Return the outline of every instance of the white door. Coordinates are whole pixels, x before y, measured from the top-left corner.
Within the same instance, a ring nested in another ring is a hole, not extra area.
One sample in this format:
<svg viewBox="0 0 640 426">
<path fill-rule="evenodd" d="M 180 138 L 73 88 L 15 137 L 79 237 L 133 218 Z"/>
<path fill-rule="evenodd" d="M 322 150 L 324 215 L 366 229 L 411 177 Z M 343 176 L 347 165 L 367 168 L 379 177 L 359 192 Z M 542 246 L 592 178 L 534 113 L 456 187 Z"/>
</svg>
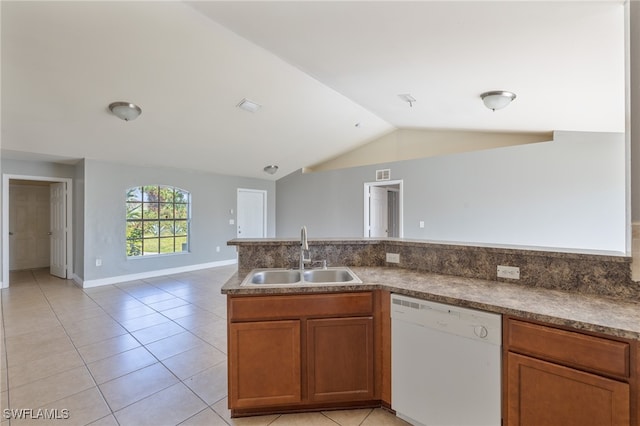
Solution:
<svg viewBox="0 0 640 426">
<path fill-rule="evenodd" d="M 266 237 L 266 202 L 267 192 L 263 190 L 238 189 L 237 200 L 237 238 L 262 238 Z"/>
<path fill-rule="evenodd" d="M 9 266 L 10 270 L 18 270 L 47 267 L 49 262 L 49 185 L 37 185 L 11 184 L 9 192 L 9 244 L 10 261 Z"/>
<path fill-rule="evenodd" d="M 370 223 L 369 236 L 375 238 L 388 236 L 388 200 L 387 189 L 383 187 L 371 186 L 369 195 L 369 216 L 370 214 L 369 223 Z"/>
<path fill-rule="evenodd" d="M 52 183 L 50 187 L 50 274 L 62 278 L 67 278 L 67 261 L 66 257 L 67 249 L 66 209 L 66 183 Z"/>
</svg>

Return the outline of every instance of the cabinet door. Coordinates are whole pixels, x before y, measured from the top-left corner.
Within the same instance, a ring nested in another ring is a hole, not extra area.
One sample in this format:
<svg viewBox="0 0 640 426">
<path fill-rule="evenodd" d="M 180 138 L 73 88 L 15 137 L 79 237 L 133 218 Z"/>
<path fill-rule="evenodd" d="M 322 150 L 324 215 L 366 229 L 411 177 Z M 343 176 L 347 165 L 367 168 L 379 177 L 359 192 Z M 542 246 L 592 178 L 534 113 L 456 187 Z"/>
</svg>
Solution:
<svg viewBox="0 0 640 426">
<path fill-rule="evenodd" d="M 374 388 L 373 317 L 356 317 L 350 318 L 316 319 L 307 321 L 307 362 L 309 397 L 310 402 L 331 401 L 343 401 L 366 400 L 374 398 Z"/>
<path fill-rule="evenodd" d="M 300 323 L 297 319 L 288 321 L 274 321 L 235 323 L 229 324 L 229 406 L 233 409 L 297 403 L 301 401 Z"/>
<path fill-rule="evenodd" d="M 508 424 L 512 426 L 543 426 L 547 425 L 578 426 L 630 425 L 630 393 L 628 384 L 528 357 L 508 352 L 507 400 Z"/>
</svg>

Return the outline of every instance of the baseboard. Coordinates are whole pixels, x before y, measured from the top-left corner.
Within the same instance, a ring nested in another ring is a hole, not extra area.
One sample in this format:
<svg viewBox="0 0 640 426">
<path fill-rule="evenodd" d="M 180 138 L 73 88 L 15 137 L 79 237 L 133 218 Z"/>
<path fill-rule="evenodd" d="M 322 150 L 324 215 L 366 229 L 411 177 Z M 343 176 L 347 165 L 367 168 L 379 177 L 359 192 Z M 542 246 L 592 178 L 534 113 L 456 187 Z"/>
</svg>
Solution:
<svg viewBox="0 0 640 426">
<path fill-rule="evenodd" d="M 74 274 L 72 278 L 81 288 L 91 288 L 106 285 L 111 285 L 131 281 L 161 276 L 194 271 L 210 268 L 237 264 L 237 259 L 233 259 L 180 267 L 157 270 L 139 273 L 111 277 L 91 280 L 83 280 Z"/>
<path fill-rule="evenodd" d="M 83 280 L 79 276 L 74 273 L 73 275 L 72 273 L 71 279 L 77 286 L 82 288 L 83 286 Z"/>
</svg>

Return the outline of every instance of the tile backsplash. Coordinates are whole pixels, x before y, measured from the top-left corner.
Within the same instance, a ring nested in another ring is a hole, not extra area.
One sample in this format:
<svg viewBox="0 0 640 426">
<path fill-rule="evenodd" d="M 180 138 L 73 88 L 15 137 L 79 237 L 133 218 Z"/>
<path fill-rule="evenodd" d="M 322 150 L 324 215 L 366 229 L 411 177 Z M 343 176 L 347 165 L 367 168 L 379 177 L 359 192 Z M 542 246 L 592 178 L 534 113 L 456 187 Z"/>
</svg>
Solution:
<svg viewBox="0 0 640 426">
<path fill-rule="evenodd" d="M 326 260 L 330 266 L 379 266 L 396 267 L 433 273 L 508 282 L 522 285 L 615 297 L 640 301 L 640 284 L 632 279 L 633 266 L 631 257 L 486 247 L 435 243 L 400 239 L 377 240 L 359 239 L 322 239 L 308 241 L 312 260 Z M 233 240 L 228 243 L 238 247 L 239 270 L 241 274 L 256 268 L 297 268 L 300 246 L 298 240 L 266 240 Z M 519 267 L 520 276 L 519 280 L 497 277 L 497 265 Z M 386 253 L 399 254 L 399 263 L 388 263 Z M 640 228 L 634 227 L 634 239 L 640 241 Z M 634 258 L 636 253 L 634 244 Z M 640 246 L 638 252 L 640 258 Z"/>
</svg>

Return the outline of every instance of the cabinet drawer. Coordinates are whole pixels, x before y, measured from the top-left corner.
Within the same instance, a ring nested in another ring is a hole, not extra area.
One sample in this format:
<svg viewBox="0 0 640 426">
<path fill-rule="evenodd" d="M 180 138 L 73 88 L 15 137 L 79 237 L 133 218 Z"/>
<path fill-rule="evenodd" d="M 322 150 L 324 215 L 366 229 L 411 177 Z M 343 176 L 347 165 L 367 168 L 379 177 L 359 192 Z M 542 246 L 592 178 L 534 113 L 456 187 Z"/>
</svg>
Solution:
<svg viewBox="0 0 640 426">
<path fill-rule="evenodd" d="M 373 296 L 371 292 L 356 292 L 352 293 L 340 293 L 305 295 L 283 295 L 230 297 L 228 304 L 228 313 L 230 321 L 239 321 L 294 318 L 321 316 L 344 316 L 371 315 L 373 311 Z"/>
<path fill-rule="evenodd" d="M 577 368 L 614 376 L 628 378 L 630 374 L 630 365 L 629 344 L 627 343 L 539 325 L 513 319 L 507 319 L 507 345 L 509 350 L 533 356 Z"/>
</svg>

